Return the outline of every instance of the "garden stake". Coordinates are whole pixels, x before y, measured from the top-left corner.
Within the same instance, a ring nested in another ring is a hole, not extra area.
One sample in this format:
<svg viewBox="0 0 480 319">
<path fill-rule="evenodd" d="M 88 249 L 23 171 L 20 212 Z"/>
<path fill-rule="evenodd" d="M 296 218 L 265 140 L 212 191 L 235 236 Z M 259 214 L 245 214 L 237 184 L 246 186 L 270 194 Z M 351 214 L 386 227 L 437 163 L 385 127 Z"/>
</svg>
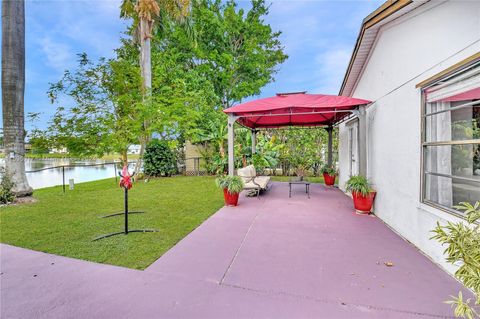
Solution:
<svg viewBox="0 0 480 319">
<path fill-rule="evenodd" d="M 103 218 L 122 215 L 123 214 L 125 223 L 124 226 L 124 231 L 112 233 L 104 235 L 98 237 L 93 240 L 94 241 L 106 238 L 117 235 L 123 234 L 127 235 L 128 233 L 135 232 L 158 232 L 158 230 L 150 229 L 141 229 L 129 230 L 128 225 L 128 217 L 129 213 L 128 209 L 128 190 L 132 187 L 132 183 L 131 179 L 135 174 L 134 172 L 131 176 L 128 172 L 128 167 L 125 165 L 121 173 L 118 173 L 121 179 L 120 182 L 120 187 L 124 189 L 124 213 L 118 213 L 105 216 Z M 130 213 L 144 213 L 141 211 L 135 211 Z"/>
</svg>

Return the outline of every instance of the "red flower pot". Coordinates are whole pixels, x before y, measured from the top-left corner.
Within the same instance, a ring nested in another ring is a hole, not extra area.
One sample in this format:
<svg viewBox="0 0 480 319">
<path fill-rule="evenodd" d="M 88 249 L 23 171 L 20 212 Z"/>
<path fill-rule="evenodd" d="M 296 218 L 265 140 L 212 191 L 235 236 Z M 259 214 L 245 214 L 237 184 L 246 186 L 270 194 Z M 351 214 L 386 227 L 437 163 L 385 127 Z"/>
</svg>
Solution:
<svg viewBox="0 0 480 319">
<path fill-rule="evenodd" d="M 362 213 L 369 214 L 371 211 L 376 194 L 376 191 L 372 191 L 372 192 L 365 196 L 358 192 L 353 192 L 352 195 L 354 203 L 354 207 L 357 211 Z"/>
<path fill-rule="evenodd" d="M 233 194 L 229 193 L 227 189 L 223 189 L 224 195 L 225 205 L 228 206 L 237 206 L 239 197 L 239 193 L 235 193 Z"/>
<path fill-rule="evenodd" d="M 330 175 L 327 173 L 323 173 L 324 181 L 325 185 L 329 186 L 333 186 L 335 182 L 336 176 L 337 175 Z"/>
</svg>

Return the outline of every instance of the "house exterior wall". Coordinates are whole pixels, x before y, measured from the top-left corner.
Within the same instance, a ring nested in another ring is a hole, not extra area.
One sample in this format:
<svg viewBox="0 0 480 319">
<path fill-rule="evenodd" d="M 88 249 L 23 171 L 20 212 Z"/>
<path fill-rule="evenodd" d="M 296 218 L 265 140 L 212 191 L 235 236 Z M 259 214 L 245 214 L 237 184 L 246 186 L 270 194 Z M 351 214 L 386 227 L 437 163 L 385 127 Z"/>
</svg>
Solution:
<svg viewBox="0 0 480 319">
<path fill-rule="evenodd" d="M 421 90 L 415 87 L 418 83 L 434 75 L 480 51 L 480 1 L 454 1 L 438 2 L 432 1 L 403 16 L 382 26 L 360 78 L 351 96 L 375 101 L 367 110 L 367 175 L 378 192 L 374 208 L 375 214 L 401 235 L 450 272 L 454 271 L 453 267 L 445 263 L 443 256 L 443 248 L 434 241 L 430 240 L 432 230 L 437 222 L 456 221 L 460 219 L 450 214 L 420 202 L 421 156 Z M 339 126 L 339 184 L 342 190 L 348 178 L 349 167 L 348 152 L 348 132 L 345 122 Z"/>
</svg>

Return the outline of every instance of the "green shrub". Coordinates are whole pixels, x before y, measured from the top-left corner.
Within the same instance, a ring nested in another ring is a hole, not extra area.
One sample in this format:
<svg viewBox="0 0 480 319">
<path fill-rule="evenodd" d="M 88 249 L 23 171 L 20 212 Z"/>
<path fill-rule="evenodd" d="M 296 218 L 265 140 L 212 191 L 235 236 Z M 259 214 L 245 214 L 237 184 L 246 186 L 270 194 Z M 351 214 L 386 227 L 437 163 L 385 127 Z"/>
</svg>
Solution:
<svg viewBox="0 0 480 319">
<path fill-rule="evenodd" d="M 337 170 L 331 166 L 328 165 L 324 165 L 321 170 L 323 174 L 324 173 L 325 173 L 331 176 L 336 175 L 338 174 Z"/>
<path fill-rule="evenodd" d="M 0 174 L 1 181 L 0 184 L 0 203 L 5 204 L 7 204 L 14 201 L 15 197 L 14 193 L 12 191 L 14 184 L 11 179 L 9 175 L 2 171 Z"/>
<path fill-rule="evenodd" d="M 480 317 L 479 309 L 480 303 L 480 206 L 480 202 L 476 201 L 475 205 L 465 202 L 460 203 L 456 208 L 465 212 L 466 220 L 467 223 L 460 222 L 456 223 L 448 222 L 446 226 L 441 226 L 437 221 L 437 227 L 432 231 L 435 235 L 431 238 L 436 240 L 447 247 L 444 252 L 447 262 L 460 266 L 455 273 L 455 277 L 462 282 L 465 286 L 473 291 L 475 295 L 475 300 L 473 306 L 470 299 L 464 300 L 461 291 L 456 298 L 452 296 L 452 300 L 445 302 L 455 306 L 454 316 L 471 319 Z"/>
<path fill-rule="evenodd" d="M 156 139 L 149 143 L 146 148 L 145 153 L 143 156 L 144 161 L 144 165 L 143 169 L 146 176 L 170 176 L 173 174 L 177 173 L 177 165 L 176 158 L 173 151 L 171 150 L 166 141 Z"/>
<path fill-rule="evenodd" d="M 227 176 L 221 176 L 217 177 L 216 182 L 217 186 L 222 189 L 227 189 L 230 194 L 234 194 L 239 193 L 243 190 L 244 184 L 242 179 L 238 176 L 231 176 L 225 175 Z"/>
<path fill-rule="evenodd" d="M 351 176 L 349 180 L 347 181 L 346 186 L 346 190 L 352 193 L 354 192 L 362 194 L 364 196 L 368 195 L 373 190 L 367 178 L 363 176 L 359 175 L 355 175 L 357 176 Z"/>
<path fill-rule="evenodd" d="M 228 168 L 228 161 L 227 157 L 223 157 L 219 154 L 214 154 L 216 155 L 213 155 L 211 163 L 212 165 L 212 170 L 214 174 L 221 174 L 226 172 Z"/>
</svg>

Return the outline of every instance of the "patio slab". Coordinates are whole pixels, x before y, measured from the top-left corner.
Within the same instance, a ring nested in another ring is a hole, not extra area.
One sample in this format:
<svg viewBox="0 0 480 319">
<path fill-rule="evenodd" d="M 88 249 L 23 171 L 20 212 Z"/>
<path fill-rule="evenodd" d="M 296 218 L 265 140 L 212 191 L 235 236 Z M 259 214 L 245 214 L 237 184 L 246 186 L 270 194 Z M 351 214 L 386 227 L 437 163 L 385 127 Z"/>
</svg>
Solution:
<svg viewBox="0 0 480 319">
<path fill-rule="evenodd" d="M 311 186 L 311 200 L 307 199 L 303 188 L 294 188 L 292 198 L 288 198 L 288 183 L 274 183 L 273 188 L 259 199 L 241 197 L 239 207 L 224 207 L 215 214 L 144 271 L 140 271 L 57 256 L 6 245 L 0 245 L 1 276 L 0 317 L 5 318 L 401 318 L 450 317 L 453 311 L 442 302 L 462 288 L 460 284 L 384 225 L 378 218 L 355 215 L 350 199 L 339 190 L 315 184 Z M 385 266 L 386 261 L 394 262 L 393 268 Z"/>
</svg>

